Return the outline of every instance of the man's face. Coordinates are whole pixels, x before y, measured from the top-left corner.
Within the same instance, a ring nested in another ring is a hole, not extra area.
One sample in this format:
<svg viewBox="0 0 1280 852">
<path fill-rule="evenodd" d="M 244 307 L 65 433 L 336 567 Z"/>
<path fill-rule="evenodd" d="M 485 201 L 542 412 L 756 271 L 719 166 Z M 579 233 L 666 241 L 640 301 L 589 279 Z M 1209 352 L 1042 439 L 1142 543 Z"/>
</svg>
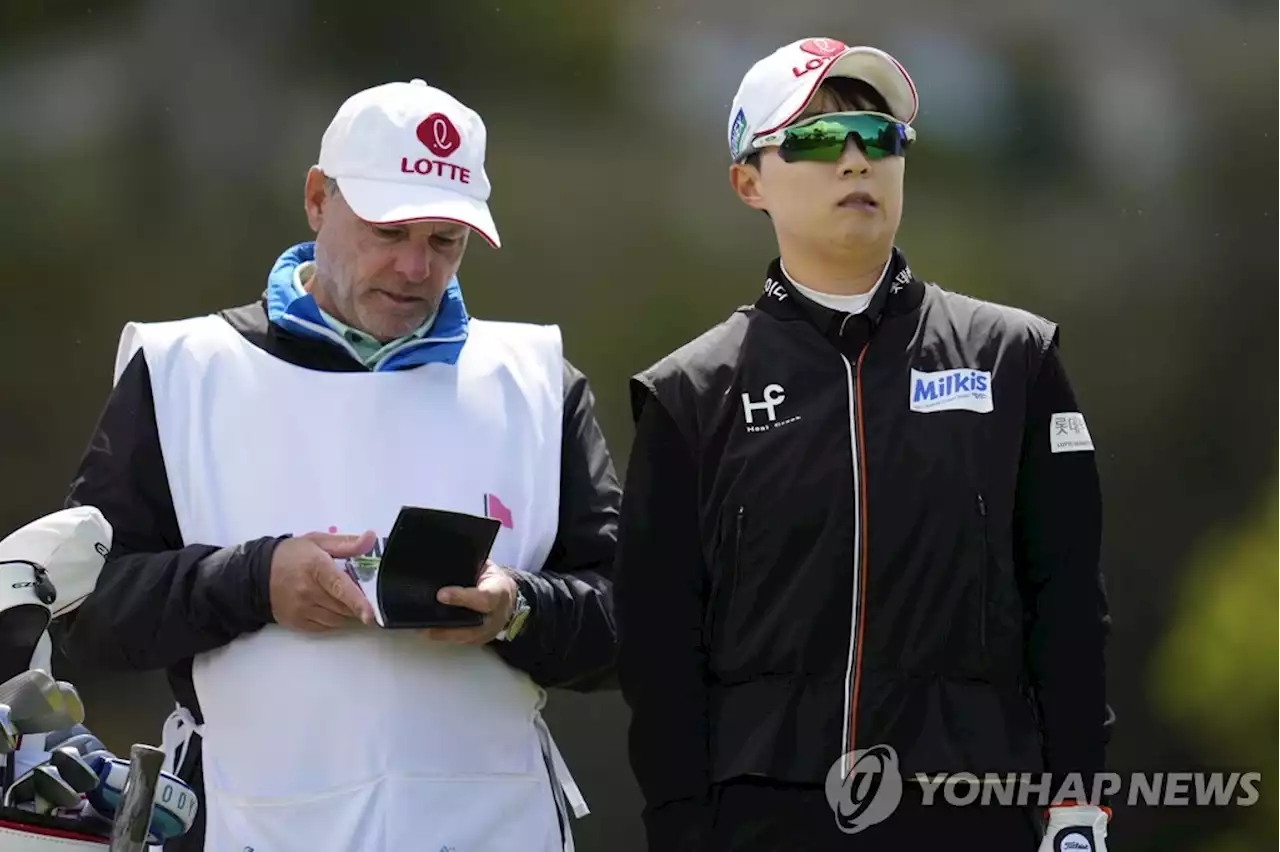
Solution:
<svg viewBox="0 0 1280 852">
<path fill-rule="evenodd" d="M 306 199 L 308 217 L 316 234 L 315 246 L 316 274 L 309 288 L 321 307 L 342 321 L 384 342 L 409 334 L 436 310 L 446 287 L 459 268 L 467 243 L 469 228 L 453 222 L 428 221 L 378 227 L 357 217 L 338 191 L 326 188 L 323 174 L 313 169 L 307 180 Z"/>
<path fill-rule="evenodd" d="M 870 161 L 851 138 L 838 162 L 784 161 L 773 147 L 760 153 L 758 166 L 734 164 L 733 185 L 745 202 L 756 209 L 767 211 L 782 242 L 836 250 L 872 247 L 891 247 L 901 220 L 903 200 L 904 159 L 895 155 Z M 867 103 L 842 103 L 831 91 L 822 88 L 795 122 L 820 114 L 873 109 Z"/>
</svg>

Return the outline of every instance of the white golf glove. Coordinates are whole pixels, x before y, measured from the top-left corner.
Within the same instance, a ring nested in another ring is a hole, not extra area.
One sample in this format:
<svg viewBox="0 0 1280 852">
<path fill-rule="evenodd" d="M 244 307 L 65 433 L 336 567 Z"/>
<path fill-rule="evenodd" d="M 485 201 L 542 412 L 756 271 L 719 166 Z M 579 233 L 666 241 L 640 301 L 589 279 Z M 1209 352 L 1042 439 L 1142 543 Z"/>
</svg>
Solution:
<svg viewBox="0 0 1280 852">
<path fill-rule="evenodd" d="M 1045 834 L 1038 852 L 1107 852 L 1106 837 L 1110 816 L 1109 811 L 1100 807 L 1088 805 L 1059 805 L 1051 807 Z"/>
</svg>

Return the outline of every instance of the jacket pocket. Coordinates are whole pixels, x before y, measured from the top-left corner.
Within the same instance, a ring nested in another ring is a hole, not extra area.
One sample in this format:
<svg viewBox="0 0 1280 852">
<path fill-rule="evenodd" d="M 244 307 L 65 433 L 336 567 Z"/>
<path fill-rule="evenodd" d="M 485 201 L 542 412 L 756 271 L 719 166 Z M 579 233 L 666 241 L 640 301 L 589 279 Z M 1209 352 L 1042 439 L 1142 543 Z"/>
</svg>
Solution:
<svg viewBox="0 0 1280 852">
<path fill-rule="evenodd" d="M 728 521 L 718 554 L 718 564 L 712 574 L 712 585 L 708 608 L 709 621 L 707 646 L 710 654 L 714 657 L 719 649 L 731 614 L 741 572 L 741 545 L 745 520 L 745 507 L 739 506 Z"/>
</svg>

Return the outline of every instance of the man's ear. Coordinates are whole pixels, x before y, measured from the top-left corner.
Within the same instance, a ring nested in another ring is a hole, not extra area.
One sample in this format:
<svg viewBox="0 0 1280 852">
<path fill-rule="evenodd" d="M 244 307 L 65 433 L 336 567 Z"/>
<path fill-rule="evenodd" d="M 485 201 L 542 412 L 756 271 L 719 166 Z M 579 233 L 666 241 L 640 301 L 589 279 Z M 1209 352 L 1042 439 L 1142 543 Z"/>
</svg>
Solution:
<svg viewBox="0 0 1280 852">
<path fill-rule="evenodd" d="M 761 171 L 757 166 L 745 163 L 733 163 L 730 167 L 729 178 L 731 186 L 740 199 L 748 206 L 753 209 L 767 213 L 765 202 L 761 194 Z"/>
<path fill-rule="evenodd" d="M 304 189 L 304 206 L 308 221 L 312 230 L 318 232 L 323 222 L 325 209 L 329 196 L 326 186 L 326 176 L 314 165 L 307 173 Z"/>
</svg>

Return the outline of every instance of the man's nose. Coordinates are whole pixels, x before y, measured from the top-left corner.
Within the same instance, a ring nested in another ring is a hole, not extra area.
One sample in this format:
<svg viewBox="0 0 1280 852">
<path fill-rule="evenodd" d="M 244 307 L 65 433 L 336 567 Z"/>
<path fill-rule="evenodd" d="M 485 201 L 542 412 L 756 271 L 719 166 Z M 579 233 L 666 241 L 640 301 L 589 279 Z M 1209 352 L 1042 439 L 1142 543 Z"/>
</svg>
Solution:
<svg viewBox="0 0 1280 852">
<path fill-rule="evenodd" d="M 842 174 L 866 173 L 869 169 L 869 162 L 862 147 L 858 136 L 851 133 L 846 139 L 844 148 L 838 164 Z"/>
<path fill-rule="evenodd" d="M 409 242 L 401 246 L 396 259 L 396 271 L 407 280 L 413 282 L 420 282 L 426 279 L 430 271 L 430 253 L 427 248 L 414 242 Z"/>
</svg>

